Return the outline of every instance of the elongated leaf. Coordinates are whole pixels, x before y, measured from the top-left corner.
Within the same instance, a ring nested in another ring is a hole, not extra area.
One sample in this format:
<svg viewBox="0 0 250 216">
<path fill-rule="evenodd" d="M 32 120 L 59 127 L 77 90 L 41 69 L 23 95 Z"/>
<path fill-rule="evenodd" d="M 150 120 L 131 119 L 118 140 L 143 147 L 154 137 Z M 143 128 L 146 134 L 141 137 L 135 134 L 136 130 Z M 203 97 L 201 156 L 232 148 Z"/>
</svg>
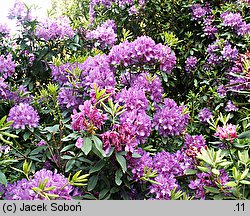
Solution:
<svg viewBox="0 0 250 216">
<path fill-rule="evenodd" d="M 122 180 L 121 179 L 123 175 L 122 172 L 122 170 L 118 169 L 115 174 L 115 181 L 118 186 L 120 186 L 122 184 Z"/>
<path fill-rule="evenodd" d="M 92 176 L 91 176 L 88 182 L 88 186 L 87 189 L 88 191 L 92 191 L 96 186 L 98 181 L 98 176 L 96 175 Z"/>
<path fill-rule="evenodd" d="M 5 121 L 7 117 L 8 116 L 5 116 L 1 118 L 0 123 L 0 128 L 2 126 Z"/>
<path fill-rule="evenodd" d="M 240 139 L 250 138 L 250 130 L 249 130 L 245 132 L 244 132 L 239 135 L 238 136 L 239 140 Z"/>
<path fill-rule="evenodd" d="M 6 186 L 7 186 L 7 180 L 5 174 L 0 171 L 0 184 L 2 184 Z"/>
<path fill-rule="evenodd" d="M 185 174 L 188 175 L 195 175 L 197 172 L 197 170 L 189 169 L 185 171 Z"/>
<path fill-rule="evenodd" d="M 102 147 L 102 141 L 96 136 L 92 136 L 92 139 L 96 148 L 101 154 L 103 157 L 106 157 L 106 155 Z"/>
<path fill-rule="evenodd" d="M 83 145 L 81 149 L 84 153 L 86 155 L 88 155 L 91 150 L 92 150 L 92 144 L 93 146 L 92 141 L 89 137 L 86 137 L 83 139 L 84 141 Z"/>
<path fill-rule="evenodd" d="M 240 183 L 243 184 L 250 185 L 250 181 L 245 180 L 241 180 Z"/>
<path fill-rule="evenodd" d="M 91 168 L 89 172 L 90 174 L 96 172 L 100 171 L 105 165 L 107 163 L 103 160 L 101 160 L 97 162 L 95 166 Z"/>
<path fill-rule="evenodd" d="M 124 157 L 122 157 L 124 156 L 119 153 L 116 153 L 116 158 L 118 162 L 121 166 L 124 172 L 128 171 L 127 170 L 126 161 Z"/>
<path fill-rule="evenodd" d="M 209 192 L 217 194 L 220 193 L 219 189 L 217 188 L 204 186 L 205 189 Z"/>
<path fill-rule="evenodd" d="M 66 163 L 65 172 L 69 172 L 73 167 L 75 163 L 75 160 L 70 160 Z"/>
</svg>

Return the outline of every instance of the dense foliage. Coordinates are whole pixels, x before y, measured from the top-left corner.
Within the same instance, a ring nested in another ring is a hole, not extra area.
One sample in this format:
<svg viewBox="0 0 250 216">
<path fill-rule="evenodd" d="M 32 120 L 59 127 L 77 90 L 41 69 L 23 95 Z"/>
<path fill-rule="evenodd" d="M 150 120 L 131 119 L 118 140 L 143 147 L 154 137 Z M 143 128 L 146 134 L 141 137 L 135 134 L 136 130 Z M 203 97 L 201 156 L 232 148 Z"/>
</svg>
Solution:
<svg viewBox="0 0 250 216">
<path fill-rule="evenodd" d="M 17 0 L 8 17 L 17 21 L 17 31 L 13 37 L 5 24 L 0 25 L 0 199 L 186 199 L 250 199 L 250 156 L 250 0 L 230 1 L 172 0 L 74 0 L 64 9 L 61 17 L 49 17 L 45 20 L 40 20 L 35 17 L 32 8 Z"/>
</svg>

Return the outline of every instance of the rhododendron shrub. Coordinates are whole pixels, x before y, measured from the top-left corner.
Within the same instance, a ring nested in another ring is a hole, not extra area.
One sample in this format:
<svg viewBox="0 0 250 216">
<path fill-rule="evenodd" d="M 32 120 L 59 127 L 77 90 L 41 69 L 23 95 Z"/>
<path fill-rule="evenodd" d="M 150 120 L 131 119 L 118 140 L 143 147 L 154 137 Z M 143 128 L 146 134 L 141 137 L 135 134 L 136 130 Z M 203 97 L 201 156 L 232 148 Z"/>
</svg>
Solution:
<svg viewBox="0 0 250 216">
<path fill-rule="evenodd" d="M 143 0 L 105 1 L 91 0 L 76 1 L 59 16 L 49 17 L 43 20 L 36 18 L 34 8 L 27 8 L 21 1 L 17 0 L 8 17 L 17 22 L 17 34 L 13 35 L 5 24 L 0 24 L 0 193 L 0 199 L 24 200 L 99 199 L 159 199 L 163 200 L 176 199 L 249 199 L 250 193 L 249 166 L 250 112 L 249 108 L 250 78 L 250 48 L 249 44 L 250 32 L 249 1 L 169 1 Z"/>
</svg>

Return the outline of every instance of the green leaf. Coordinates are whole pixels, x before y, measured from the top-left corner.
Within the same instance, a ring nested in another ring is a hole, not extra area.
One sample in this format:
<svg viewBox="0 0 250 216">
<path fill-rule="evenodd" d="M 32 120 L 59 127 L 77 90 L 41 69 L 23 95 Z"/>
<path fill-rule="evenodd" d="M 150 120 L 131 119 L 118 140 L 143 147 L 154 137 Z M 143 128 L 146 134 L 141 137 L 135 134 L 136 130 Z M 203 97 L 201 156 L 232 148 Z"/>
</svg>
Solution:
<svg viewBox="0 0 250 216">
<path fill-rule="evenodd" d="M 103 168 L 105 166 L 106 162 L 107 161 L 105 161 L 101 159 L 101 160 L 97 162 L 95 166 L 91 168 L 89 172 L 90 174 L 96 172 L 97 172 Z"/>
<path fill-rule="evenodd" d="M 225 186 L 232 187 L 238 186 L 237 185 L 237 183 L 233 182 L 234 181 L 230 181 L 226 183 Z"/>
<path fill-rule="evenodd" d="M 185 171 L 185 175 L 195 175 L 198 171 L 193 169 L 189 169 Z"/>
<path fill-rule="evenodd" d="M 212 173 L 216 175 L 219 175 L 220 173 L 220 171 L 219 170 L 214 168 L 213 170 L 212 168 Z"/>
<path fill-rule="evenodd" d="M 44 130 L 49 132 L 52 133 L 57 133 L 59 130 L 59 125 L 58 124 L 50 127 L 48 127 L 44 128 Z"/>
<path fill-rule="evenodd" d="M 115 174 L 115 181 L 118 186 L 120 186 L 122 183 L 122 179 L 121 181 L 122 175 L 123 177 L 122 170 L 120 169 L 118 169 Z"/>
<path fill-rule="evenodd" d="M 102 141 L 96 136 L 92 136 L 92 139 L 96 148 L 101 154 L 103 157 L 106 157 L 105 151 L 103 150 L 102 145 Z"/>
<path fill-rule="evenodd" d="M 46 146 L 40 146 L 36 148 L 30 152 L 30 155 L 35 155 L 42 151 L 43 150 L 44 150 L 48 147 Z"/>
<path fill-rule="evenodd" d="M 27 138 L 28 140 L 31 134 L 30 132 L 25 132 L 23 136 L 24 141 L 27 141 Z"/>
<path fill-rule="evenodd" d="M 137 153 L 133 153 L 132 156 L 132 158 L 141 158 L 142 156 L 141 155 Z"/>
<path fill-rule="evenodd" d="M 100 200 L 104 198 L 105 196 L 109 191 L 109 190 L 110 189 L 106 188 L 104 189 L 100 192 L 99 197 Z"/>
<path fill-rule="evenodd" d="M 126 162 L 125 158 L 120 154 L 122 153 L 116 153 L 115 156 L 116 154 L 116 158 L 118 162 L 121 166 L 124 172 L 128 171 L 127 170 Z"/>
<path fill-rule="evenodd" d="M 5 174 L 0 171 L 0 184 L 2 184 L 6 186 L 7 186 L 7 180 Z"/>
<path fill-rule="evenodd" d="M 224 167 L 234 164 L 232 163 L 234 162 L 225 161 L 226 162 L 222 162 L 217 165 Z"/>
<path fill-rule="evenodd" d="M 250 181 L 245 180 L 241 180 L 240 183 L 243 184 L 250 185 Z"/>
<path fill-rule="evenodd" d="M 88 191 L 92 191 L 96 186 L 98 181 L 98 176 L 96 175 L 92 176 L 91 176 L 88 182 L 88 186 L 87 189 Z"/>
<path fill-rule="evenodd" d="M 65 172 L 69 172 L 73 167 L 75 163 L 75 160 L 70 160 L 66 163 Z"/>
<path fill-rule="evenodd" d="M 61 153 L 66 151 L 74 147 L 75 145 L 76 144 L 72 144 L 65 146 L 61 151 Z"/>
<path fill-rule="evenodd" d="M 210 172 L 210 169 L 206 167 L 197 166 L 197 168 L 201 171 L 206 173 Z"/>
<path fill-rule="evenodd" d="M 206 189 L 206 191 L 217 194 L 221 192 L 218 190 L 220 189 L 212 187 L 204 186 L 204 189 Z"/>
<path fill-rule="evenodd" d="M 78 135 L 73 133 L 70 134 L 62 139 L 61 140 L 61 141 L 66 142 L 76 138 Z"/>
<path fill-rule="evenodd" d="M 249 130 L 245 132 L 244 132 L 239 135 L 238 136 L 239 140 L 240 139 L 250 138 L 250 130 Z"/>
<path fill-rule="evenodd" d="M 246 169 L 241 175 L 240 181 L 241 180 L 242 180 L 248 175 L 249 171 L 249 169 Z"/>
<path fill-rule="evenodd" d="M 84 153 L 86 156 L 87 156 L 92 149 L 92 141 L 89 137 L 85 137 L 84 139 L 83 137 L 84 142 L 82 148 L 81 149 Z"/>
<path fill-rule="evenodd" d="M 5 121 L 7 117 L 8 116 L 5 116 L 1 118 L 0 123 L 0 127 L 2 127 L 2 126 Z"/>
</svg>

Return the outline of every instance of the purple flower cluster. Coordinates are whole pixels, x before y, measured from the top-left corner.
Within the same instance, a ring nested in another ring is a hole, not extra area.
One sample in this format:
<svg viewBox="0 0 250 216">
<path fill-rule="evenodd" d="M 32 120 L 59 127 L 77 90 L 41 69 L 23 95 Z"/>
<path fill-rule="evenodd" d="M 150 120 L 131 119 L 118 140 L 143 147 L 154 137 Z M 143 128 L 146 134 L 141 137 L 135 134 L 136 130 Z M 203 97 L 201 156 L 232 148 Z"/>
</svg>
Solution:
<svg viewBox="0 0 250 216">
<path fill-rule="evenodd" d="M 236 31 L 238 35 L 245 35 L 250 33 L 250 23 L 247 24 L 243 19 L 240 13 L 234 13 L 227 11 L 222 14 L 221 13 L 221 17 L 223 21 L 224 26 L 228 26 L 232 28 Z"/>
<path fill-rule="evenodd" d="M 120 103 L 122 105 L 124 104 L 126 109 L 129 111 L 136 110 L 142 110 L 144 111 L 148 109 L 148 101 L 146 97 L 145 92 L 141 89 L 134 87 L 132 87 L 128 89 L 125 88 L 120 91 L 117 95 L 116 97 L 116 101 Z"/>
<path fill-rule="evenodd" d="M 226 105 L 225 110 L 228 112 L 234 112 L 238 110 L 239 108 L 234 104 L 233 103 L 231 100 L 229 100 Z"/>
<path fill-rule="evenodd" d="M 204 22 L 204 34 L 211 38 L 215 38 L 214 37 L 218 30 L 216 26 L 214 25 L 213 24 L 213 20 L 214 16 L 207 16 L 209 17 L 205 18 L 203 24 Z"/>
<path fill-rule="evenodd" d="M 42 38 L 46 41 L 57 39 L 59 39 L 72 38 L 74 35 L 74 30 L 71 28 L 69 19 L 65 17 L 61 17 L 55 20 L 53 19 L 48 19 L 40 23 L 40 25 L 38 25 L 36 31 L 36 35 L 38 38 Z"/>
<path fill-rule="evenodd" d="M 227 43 L 227 46 L 226 44 L 221 52 L 222 55 L 224 59 L 229 60 L 233 60 L 233 61 L 237 59 L 238 55 L 238 51 L 236 47 L 232 48 L 231 45 L 232 44 Z"/>
<path fill-rule="evenodd" d="M 25 4 L 21 1 L 20 0 L 16 0 L 13 6 L 13 7 L 10 8 L 8 18 L 11 19 L 16 19 L 22 22 L 23 21 L 28 21 L 32 19 L 31 11 L 29 10 L 28 9 Z"/>
<path fill-rule="evenodd" d="M 213 116 L 212 112 L 208 109 L 207 108 L 203 108 L 202 111 L 201 109 L 198 115 L 199 118 L 202 123 L 207 123 L 207 119 L 208 120 Z"/>
<path fill-rule="evenodd" d="M 85 37 L 90 40 L 95 40 L 97 41 L 96 45 L 99 45 L 100 43 L 100 47 L 104 49 L 105 48 L 108 46 L 112 47 L 115 43 L 117 40 L 117 36 L 115 32 L 116 30 L 116 26 L 114 21 L 112 20 L 108 20 L 102 24 L 95 29 L 96 30 L 88 31 Z"/>
<path fill-rule="evenodd" d="M 195 198 L 200 199 L 205 199 L 206 195 L 206 191 L 204 188 L 204 186 L 211 187 L 217 187 L 217 184 L 221 186 L 223 186 L 229 181 L 229 177 L 227 172 L 223 169 L 220 170 L 220 175 L 215 179 L 213 179 L 213 177 L 212 173 L 197 173 L 197 179 L 195 180 L 191 180 L 189 186 L 191 189 L 195 190 Z"/>
<path fill-rule="evenodd" d="M 155 195 L 155 199 L 170 199 L 170 193 L 176 186 L 179 190 L 179 185 L 176 179 L 176 177 L 184 174 L 184 171 L 191 168 L 192 159 L 187 156 L 181 151 L 177 151 L 176 153 L 172 154 L 168 152 L 164 151 L 158 153 L 152 157 L 147 153 L 140 150 L 137 152 L 143 156 L 138 159 L 134 159 L 130 161 L 130 168 L 132 168 L 133 180 L 140 181 L 143 176 L 145 167 L 152 168 L 152 171 L 157 171 L 157 176 L 153 180 L 160 184 L 152 184 L 149 188 L 149 193 Z"/>
<path fill-rule="evenodd" d="M 217 92 L 220 98 L 221 97 L 225 97 L 227 93 L 227 90 L 225 86 L 224 85 L 220 85 L 219 87 L 218 85 Z"/>
<path fill-rule="evenodd" d="M 132 85 L 137 88 L 141 89 L 145 92 L 146 96 L 148 95 L 153 102 L 157 103 L 161 102 L 163 94 L 163 90 L 164 92 L 160 78 L 156 75 L 152 75 L 147 73 L 143 73 L 130 80 L 130 76 L 128 76 L 125 73 L 121 79 L 123 80 L 123 84 L 128 85 Z M 130 83 L 125 83 L 128 82 Z"/>
<path fill-rule="evenodd" d="M 117 45 L 112 48 L 109 54 L 109 60 L 112 65 L 121 65 L 128 66 L 137 65 L 141 63 L 151 64 L 155 64 L 159 63 L 161 70 L 170 74 L 176 63 L 176 57 L 169 47 L 165 46 L 161 44 L 156 44 L 154 40 L 147 36 L 140 36 L 135 41 L 131 42 L 126 41 Z"/>
<path fill-rule="evenodd" d="M 117 5 L 122 8 L 127 7 L 125 6 L 130 6 L 129 11 L 134 10 L 135 6 L 139 8 L 143 7 L 145 4 L 146 0 L 138 0 L 140 1 L 132 0 L 90 0 L 89 9 L 90 21 L 93 22 L 96 14 L 95 10 L 96 8 L 101 6 L 106 8 L 110 8 L 113 5 Z"/>
<path fill-rule="evenodd" d="M 100 109 L 98 109 L 92 105 L 90 100 L 86 100 L 83 105 L 79 105 L 79 110 L 80 110 L 79 114 L 76 110 L 73 110 L 73 115 L 71 115 L 72 123 L 72 129 L 78 131 L 84 130 L 82 131 L 93 129 L 93 127 L 101 128 L 101 127 L 104 123 L 105 120 L 107 120 L 107 116 L 105 114 L 104 115 Z"/>
<path fill-rule="evenodd" d="M 88 57 L 86 61 L 82 64 L 82 68 L 84 68 L 81 78 L 82 80 L 85 84 L 85 86 L 89 86 L 93 88 L 93 84 L 96 84 L 98 87 L 103 88 L 107 88 L 111 87 L 114 88 L 116 84 L 116 81 L 113 69 L 111 67 L 108 61 L 108 57 L 104 54 L 105 55 L 97 55 L 94 57 Z"/>
<path fill-rule="evenodd" d="M 145 143 L 147 137 L 149 137 L 151 130 L 151 122 L 150 118 L 146 113 L 145 111 L 139 111 L 135 109 L 136 110 L 127 111 L 122 114 L 120 118 L 120 121 L 122 124 L 126 122 L 127 123 L 131 124 L 133 127 L 133 131 L 137 132 L 136 133 L 136 138 L 139 143 Z"/>
<path fill-rule="evenodd" d="M 15 70 L 16 64 L 12 59 L 12 55 L 10 54 L 9 53 L 6 57 L 3 55 L 0 56 L 0 73 L 4 79 L 5 79 L 12 76 L 14 74 Z"/>
<path fill-rule="evenodd" d="M 203 147 L 206 147 L 206 142 L 203 136 L 201 135 L 196 135 L 192 136 L 188 134 L 186 134 L 185 139 L 185 154 L 191 157 L 196 157 L 196 155 L 200 152 Z"/>
<path fill-rule="evenodd" d="M 125 122 L 122 124 L 118 125 L 114 125 L 113 129 L 112 131 L 108 131 L 100 135 L 102 139 L 103 143 L 103 147 L 104 151 L 108 154 L 109 153 L 112 146 L 114 146 L 116 151 L 121 152 L 119 151 L 124 151 L 133 153 L 138 145 L 138 140 L 137 142 L 135 138 L 136 134 L 136 131 L 134 130 L 134 126 L 129 123 Z"/>
<path fill-rule="evenodd" d="M 197 62 L 197 58 L 193 56 L 191 56 L 187 58 L 185 62 L 185 69 L 187 72 L 191 72 L 190 71 L 195 69 L 196 67 Z"/>
<path fill-rule="evenodd" d="M 164 100 L 164 104 L 161 108 L 157 108 L 156 112 L 153 119 L 153 123 L 152 125 L 155 129 L 159 131 L 159 134 L 165 137 L 170 136 L 180 135 L 184 130 L 186 127 L 188 123 L 189 118 L 189 114 L 184 114 L 183 112 L 185 107 L 183 106 L 178 106 L 174 100 L 168 98 Z"/>
<path fill-rule="evenodd" d="M 224 60 L 228 62 L 232 63 L 237 59 L 238 55 L 238 51 L 236 47 L 232 48 L 231 44 L 228 41 L 224 40 L 218 40 L 218 39 L 208 46 L 207 50 L 208 56 L 206 65 L 209 69 L 210 68 L 220 65 L 222 62 Z"/>
<path fill-rule="evenodd" d="M 10 30 L 7 25 L 8 24 L 1 24 L 0 22 L 0 36 L 3 36 L 8 37 L 10 34 Z"/>
<path fill-rule="evenodd" d="M 46 198 L 43 194 L 43 192 L 35 192 L 33 188 L 39 188 L 39 185 L 44 182 L 47 181 L 45 188 L 45 189 L 48 188 L 52 187 L 52 189 L 45 192 L 50 195 L 54 195 L 59 196 L 55 199 L 71 200 L 72 198 L 70 194 L 72 192 L 74 188 L 70 185 L 69 184 L 68 179 L 63 176 L 62 174 L 57 173 L 57 171 L 53 172 L 49 170 L 43 169 L 39 171 L 38 171 L 33 175 L 35 176 L 30 177 L 30 180 L 24 179 L 21 180 L 13 183 L 14 184 L 8 184 L 5 190 L 3 197 L 8 200 L 45 200 Z"/>
<path fill-rule="evenodd" d="M 75 108 L 79 106 L 81 103 L 81 98 L 78 98 L 78 93 L 77 89 L 73 88 L 73 86 L 69 83 L 65 83 L 65 85 L 64 86 L 60 88 L 57 99 L 59 103 L 62 107 L 66 106 L 66 108 L 71 108 L 71 107 Z"/>
<path fill-rule="evenodd" d="M 211 9 L 210 10 L 209 5 L 205 6 L 203 6 L 200 4 L 194 4 L 191 8 L 192 12 L 191 14 L 193 19 L 196 20 L 200 20 L 206 15 L 209 13 L 210 13 Z"/>
<path fill-rule="evenodd" d="M 30 128 L 37 127 L 39 122 L 39 117 L 37 112 L 33 107 L 28 104 L 22 103 L 18 104 L 20 105 L 16 105 L 10 109 L 9 114 L 7 120 L 9 121 L 13 121 L 13 125 L 12 123 L 13 128 L 18 129 L 18 128 L 25 129 L 25 126 L 29 126 Z"/>
</svg>

